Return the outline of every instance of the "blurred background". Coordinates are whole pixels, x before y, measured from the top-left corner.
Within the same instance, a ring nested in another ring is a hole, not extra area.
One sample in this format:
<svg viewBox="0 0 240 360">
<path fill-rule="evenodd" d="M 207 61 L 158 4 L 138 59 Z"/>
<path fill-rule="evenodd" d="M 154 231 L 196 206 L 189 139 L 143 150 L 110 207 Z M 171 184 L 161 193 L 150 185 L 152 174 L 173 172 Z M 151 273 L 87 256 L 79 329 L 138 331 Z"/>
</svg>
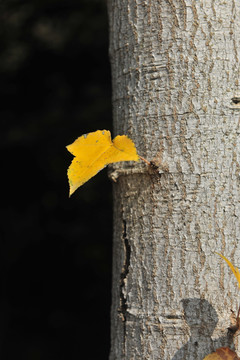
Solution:
<svg viewBox="0 0 240 360">
<path fill-rule="evenodd" d="M 111 287 L 111 247 L 112 225 L 111 185 L 105 169 L 82 187 L 69 199 L 68 195 L 67 170 L 73 156 L 64 148 L 82 134 L 104 128 L 111 130 L 111 91 L 110 68 L 108 57 L 108 20 L 105 0 L 7 0 L 0 3 L 0 37 L 1 41 L 0 66 L 1 111 L 2 176 L 0 263 L 1 270 L 0 323 L 0 360 L 22 359 L 26 360 L 107 359 L 109 350 Z"/>
</svg>

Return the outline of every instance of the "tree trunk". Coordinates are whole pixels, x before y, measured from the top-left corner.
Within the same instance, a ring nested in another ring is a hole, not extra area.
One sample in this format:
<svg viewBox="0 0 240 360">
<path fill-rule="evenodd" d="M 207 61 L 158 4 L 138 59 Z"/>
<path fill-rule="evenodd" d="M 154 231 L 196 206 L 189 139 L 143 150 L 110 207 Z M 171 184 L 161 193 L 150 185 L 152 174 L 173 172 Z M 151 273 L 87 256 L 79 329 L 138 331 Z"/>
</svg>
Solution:
<svg viewBox="0 0 240 360">
<path fill-rule="evenodd" d="M 240 161 L 239 146 L 240 98 L 239 85 L 240 25 L 240 2 L 235 0 L 109 0 L 108 6 L 110 25 L 110 53 L 112 69 L 114 130 L 115 134 L 127 134 L 133 139 L 140 154 L 157 165 L 158 169 L 139 163 L 121 163 L 114 166 L 112 175 L 117 181 L 114 185 L 114 228 L 111 351 L 110 360 L 146 359 L 201 360 L 209 353 L 222 346 L 233 346 L 228 330 L 232 311 L 237 312 L 239 297 L 235 279 L 227 267 L 215 252 L 220 252 L 229 258 L 235 265 L 239 265 L 240 245 L 240 204 Z"/>
</svg>

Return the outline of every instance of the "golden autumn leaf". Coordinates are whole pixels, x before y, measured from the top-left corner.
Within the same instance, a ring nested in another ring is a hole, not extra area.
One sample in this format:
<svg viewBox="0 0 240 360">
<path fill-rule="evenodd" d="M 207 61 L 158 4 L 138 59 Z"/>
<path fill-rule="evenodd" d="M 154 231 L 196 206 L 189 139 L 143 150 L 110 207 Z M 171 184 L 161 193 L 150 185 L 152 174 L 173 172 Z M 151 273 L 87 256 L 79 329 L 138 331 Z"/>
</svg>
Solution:
<svg viewBox="0 0 240 360">
<path fill-rule="evenodd" d="M 139 157 L 137 153 L 135 145 L 131 139 L 124 135 L 115 137 L 113 141 L 111 139 L 111 133 L 107 130 L 97 130 L 97 131 L 83 135 L 76 139 L 72 144 L 67 146 L 67 150 L 73 154 L 74 158 L 68 169 L 68 175 L 70 190 L 70 196 L 79 187 L 82 185 L 106 166 L 111 163 L 123 161 L 139 161 Z"/>
<path fill-rule="evenodd" d="M 227 347 L 224 347 L 217 349 L 215 352 L 210 354 L 206 356 L 203 360 L 240 360 L 236 353 Z"/>
<path fill-rule="evenodd" d="M 216 253 L 224 259 L 232 271 L 236 278 L 238 282 L 239 287 L 240 289 L 240 273 L 238 268 L 233 266 L 233 264 L 224 256 L 218 253 Z"/>
</svg>

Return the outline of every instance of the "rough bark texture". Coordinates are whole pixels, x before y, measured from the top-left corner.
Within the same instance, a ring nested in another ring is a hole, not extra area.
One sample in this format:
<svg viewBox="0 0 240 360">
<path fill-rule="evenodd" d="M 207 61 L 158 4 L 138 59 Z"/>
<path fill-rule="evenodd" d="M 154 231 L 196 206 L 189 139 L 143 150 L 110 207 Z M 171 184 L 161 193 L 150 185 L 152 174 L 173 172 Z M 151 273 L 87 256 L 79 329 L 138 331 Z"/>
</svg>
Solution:
<svg viewBox="0 0 240 360">
<path fill-rule="evenodd" d="M 240 152 L 239 122 L 240 118 L 239 67 L 240 49 L 240 2 L 235 0 L 109 0 L 110 40 L 110 54 L 112 67 L 114 127 L 115 134 L 127 134 L 135 141 L 139 154 L 161 165 L 157 171 L 139 163 L 117 165 L 113 169 L 117 182 L 114 186 L 114 236 L 113 269 L 112 336 L 111 360 L 128 359 L 169 359 L 176 360 L 189 359 L 200 360 L 219 346 L 233 346 L 227 329 L 230 324 L 231 311 L 237 312 L 239 295 L 235 279 L 215 251 L 223 253 L 237 266 L 240 262 Z"/>
</svg>

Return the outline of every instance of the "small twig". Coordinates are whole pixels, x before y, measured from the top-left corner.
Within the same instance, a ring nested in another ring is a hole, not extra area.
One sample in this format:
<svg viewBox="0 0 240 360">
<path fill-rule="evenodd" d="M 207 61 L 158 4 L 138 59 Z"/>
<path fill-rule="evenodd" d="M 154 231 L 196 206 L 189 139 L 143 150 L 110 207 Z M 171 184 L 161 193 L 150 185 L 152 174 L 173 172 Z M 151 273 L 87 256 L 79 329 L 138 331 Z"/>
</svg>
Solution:
<svg viewBox="0 0 240 360">
<path fill-rule="evenodd" d="M 118 168 L 112 171 L 110 171 L 108 172 L 108 176 L 112 181 L 117 182 L 117 180 L 120 176 L 125 175 L 141 174 L 146 173 L 149 171 L 149 168 L 147 169 L 145 166 L 141 168 L 140 167 L 132 168 Z M 153 161 L 149 161 L 142 157 L 143 156 L 138 155 L 140 159 L 144 161 L 148 166 L 155 171 L 159 169 L 159 168 Z"/>
<path fill-rule="evenodd" d="M 114 171 L 110 171 L 108 174 L 108 176 L 112 181 L 117 182 L 117 179 L 121 176 L 131 175 L 138 174 L 142 174 L 146 173 L 146 168 L 141 168 L 137 167 L 139 168 L 135 168 L 125 169 L 126 168 L 115 169 Z"/>
</svg>

